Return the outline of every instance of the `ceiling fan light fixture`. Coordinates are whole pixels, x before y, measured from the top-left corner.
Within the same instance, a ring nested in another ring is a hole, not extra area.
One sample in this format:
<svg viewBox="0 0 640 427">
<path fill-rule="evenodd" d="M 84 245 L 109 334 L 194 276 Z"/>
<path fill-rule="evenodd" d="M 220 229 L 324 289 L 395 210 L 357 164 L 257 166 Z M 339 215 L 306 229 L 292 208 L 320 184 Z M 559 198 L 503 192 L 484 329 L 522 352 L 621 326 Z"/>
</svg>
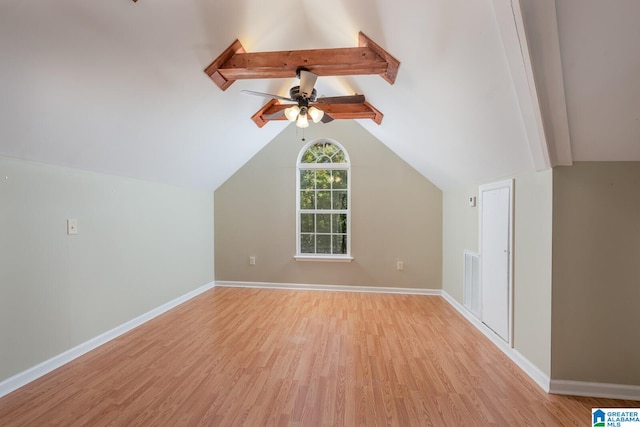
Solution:
<svg viewBox="0 0 640 427">
<path fill-rule="evenodd" d="M 324 111 L 321 110 L 313 106 L 309 108 L 308 112 L 311 117 L 313 122 L 317 123 L 322 119 L 324 115 Z"/>
<path fill-rule="evenodd" d="M 301 128 L 305 128 L 309 126 L 309 123 L 306 114 L 300 114 L 297 119 L 296 124 L 297 127 Z"/>
<path fill-rule="evenodd" d="M 296 105 L 289 107 L 284 110 L 286 118 L 290 121 L 294 121 L 297 119 L 300 112 L 300 108 Z"/>
</svg>

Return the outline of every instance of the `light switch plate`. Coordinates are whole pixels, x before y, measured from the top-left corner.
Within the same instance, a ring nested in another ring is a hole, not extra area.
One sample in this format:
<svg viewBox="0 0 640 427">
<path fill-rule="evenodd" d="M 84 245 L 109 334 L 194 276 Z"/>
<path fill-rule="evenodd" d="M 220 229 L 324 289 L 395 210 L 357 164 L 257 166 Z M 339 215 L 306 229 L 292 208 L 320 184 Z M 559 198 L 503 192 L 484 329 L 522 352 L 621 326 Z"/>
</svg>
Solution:
<svg viewBox="0 0 640 427">
<path fill-rule="evenodd" d="M 68 219 L 67 222 L 67 234 L 70 235 L 74 235 L 78 234 L 78 220 L 76 219 Z"/>
</svg>

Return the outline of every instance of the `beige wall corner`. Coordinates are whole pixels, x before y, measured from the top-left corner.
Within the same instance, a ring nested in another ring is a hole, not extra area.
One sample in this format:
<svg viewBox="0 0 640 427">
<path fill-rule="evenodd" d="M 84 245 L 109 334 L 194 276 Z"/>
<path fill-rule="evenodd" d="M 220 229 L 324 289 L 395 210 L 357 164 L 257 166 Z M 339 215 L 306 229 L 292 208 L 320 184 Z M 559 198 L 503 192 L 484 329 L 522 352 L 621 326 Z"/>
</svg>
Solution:
<svg viewBox="0 0 640 427">
<path fill-rule="evenodd" d="M 540 172 L 518 175 L 515 179 L 514 246 L 514 348 L 549 377 L 551 372 L 551 318 L 552 222 L 553 176 L 552 169 Z"/>
<path fill-rule="evenodd" d="M 335 121 L 328 124 L 310 126 L 303 133 L 308 142 L 322 137 L 335 140 L 345 147 L 351 159 L 352 171 L 352 263 L 322 262 L 301 262 L 294 259 L 296 248 L 295 187 L 297 156 L 304 144 L 301 130 L 292 125 L 288 127 L 215 191 L 215 252 L 216 281 L 236 281 L 440 289 L 442 281 L 442 192 L 354 121 Z M 404 271 L 396 270 L 396 261 L 404 261 Z M 249 257 L 255 257 L 255 265 L 249 265 Z"/>
<path fill-rule="evenodd" d="M 573 167 L 559 167 L 554 170 L 553 222 L 552 365 L 552 379 L 615 384 L 640 385 L 640 343 L 638 328 L 640 324 L 640 182 L 640 162 L 576 162 Z"/>
</svg>

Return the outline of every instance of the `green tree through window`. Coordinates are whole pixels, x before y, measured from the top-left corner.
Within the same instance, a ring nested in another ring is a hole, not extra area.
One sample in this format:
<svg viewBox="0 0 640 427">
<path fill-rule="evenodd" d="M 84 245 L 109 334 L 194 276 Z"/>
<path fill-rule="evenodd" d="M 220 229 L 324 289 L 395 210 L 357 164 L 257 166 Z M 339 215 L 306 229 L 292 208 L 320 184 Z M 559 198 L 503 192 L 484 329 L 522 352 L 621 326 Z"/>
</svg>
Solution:
<svg viewBox="0 0 640 427">
<path fill-rule="evenodd" d="M 336 142 L 322 140 L 309 143 L 301 150 L 298 163 L 297 196 L 297 225 L 298 234 L 297 250 L 299 256 L 330 256 L 339 257 L 350 256 L 350 164 L 346 151 Z"/>
</svg>

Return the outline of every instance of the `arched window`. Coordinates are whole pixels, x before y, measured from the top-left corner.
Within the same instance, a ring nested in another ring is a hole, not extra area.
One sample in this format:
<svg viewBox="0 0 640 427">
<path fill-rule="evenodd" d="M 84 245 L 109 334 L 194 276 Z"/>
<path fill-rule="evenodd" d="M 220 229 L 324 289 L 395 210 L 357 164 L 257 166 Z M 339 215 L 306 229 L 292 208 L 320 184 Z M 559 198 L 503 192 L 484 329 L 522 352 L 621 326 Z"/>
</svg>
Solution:
<svg viewBox="0 0 640 427">
<path fill-rule="evenodd" d="M 342 146 L 336 142 L 325 140 L 317 140 L 306 145 L 299 154 L 297 168 L 297 258 L 332 258 L 346 260 L 350 260 L 350 163 L 348 155 Z"/>
</svg>

